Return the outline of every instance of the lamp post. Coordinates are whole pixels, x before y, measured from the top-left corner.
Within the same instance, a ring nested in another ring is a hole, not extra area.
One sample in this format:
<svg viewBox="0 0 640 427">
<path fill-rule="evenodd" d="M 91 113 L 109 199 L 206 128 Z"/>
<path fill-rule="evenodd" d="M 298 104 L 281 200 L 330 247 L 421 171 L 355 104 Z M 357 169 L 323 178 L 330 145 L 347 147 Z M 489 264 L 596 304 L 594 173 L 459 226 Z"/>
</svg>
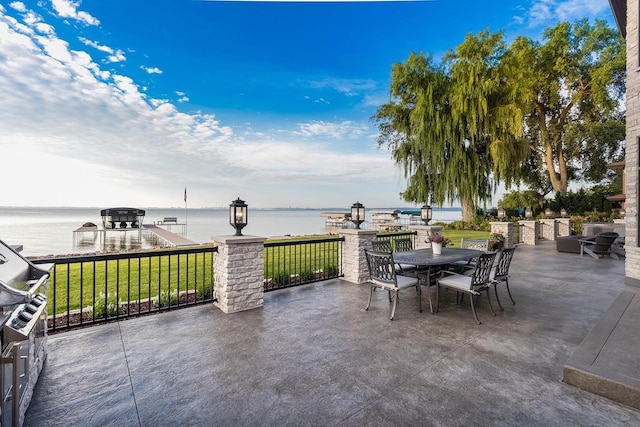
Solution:
<svg viewBox="0 0 640 427">
<path fill-rule="evenodd" d="M 624 208 L 621 208 L 619 211 L 620 218 L 625 218 L 626 212 Z"/>
<path fill-rule="evenodd" d="M 351 221 L 356 225 L 356 229 L 360 229 L 360 225 L 365 219 L 365 207 L 359 202 L 357 202 L 352 205 L 351 210 Z"/>
<path fill-rule="evenodd" d="M 552 215 L 553 212 L 552 212 L 550 208 L 547 208 L 545 211 L 545 215 L 548 220 Z"/>
<path fill-rule="evenodd" d="M 567 216 L 567 212 L 566 209 L 562 208 L 560 212 L 562 218 L 566 217 Z"/>
<path fill-rule="evenodd" d="M 235 236 L 243 236 L 241 231 L 247 224 L 247 205 L 244 201 L 238 198 L 229 205 L 229 217 L 230 225 L 236 229 Z"/>
<path fill-rule="evenodd" d="M 529 207 L 528 206 L 525 210 L 525 217 L 526 219 L 530 219 L 532 216 L 532 209 Z"/>
<path fill-rule="evenodd" d="M 421 219 L 425 224 L 426 226 L 432 219 L 432 210 L 431 206 L 425 203 L 425 205 L 421 207 Z"/>
<path fill-rule="evenodd" d="M 505 209 L 501 207 L 500 206 L 497 210 L 497 216 L 499 220 L 503 220 L 505 217 Z"/>
</svg>

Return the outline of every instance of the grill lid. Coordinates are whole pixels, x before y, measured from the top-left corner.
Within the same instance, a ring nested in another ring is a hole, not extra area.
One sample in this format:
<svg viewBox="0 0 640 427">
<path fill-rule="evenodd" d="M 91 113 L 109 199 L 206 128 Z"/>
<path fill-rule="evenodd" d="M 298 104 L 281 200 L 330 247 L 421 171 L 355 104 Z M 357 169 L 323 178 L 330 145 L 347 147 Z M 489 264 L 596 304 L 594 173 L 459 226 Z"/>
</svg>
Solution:
<svg viewBox="0 0 640 427">
<path fill-rule="evenodd" d="M 0 307 L 19 304 L 30 301 L 40 290 L 45 291 L 43 285 L 47 280 L 49 276 L 48 268 L 52 265 L 37 266 L 22 256 L 12 248 L 0 240 Z"/>
</svg>

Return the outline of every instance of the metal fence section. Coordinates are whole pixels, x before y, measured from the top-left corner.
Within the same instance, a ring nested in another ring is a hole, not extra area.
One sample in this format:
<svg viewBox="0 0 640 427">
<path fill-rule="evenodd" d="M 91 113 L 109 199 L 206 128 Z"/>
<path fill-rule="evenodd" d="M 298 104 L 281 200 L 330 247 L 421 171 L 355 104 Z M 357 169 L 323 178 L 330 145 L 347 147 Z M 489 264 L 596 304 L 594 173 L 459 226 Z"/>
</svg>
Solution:
<svg viewBox="0 0 640 427">
<path fill-rule="evenodd" d="M 53 263 L 47 296 L 49 304 L 49 330 L 53 332 L 177 308 L 213 301 L 214 273 L 214 253 L 218 250 L 213 245 L 193 248 L 82 256 L 31 259 L 34 264 Z"/>
<path fill-rule="evenodd" d="M 344 237 L 333 237 L 328 238 L 270 242 L 264 243 L 264 291 L 268 291 L 320 281 L 343 276 L 343 271 L 341 262 Z"/>
</svg>

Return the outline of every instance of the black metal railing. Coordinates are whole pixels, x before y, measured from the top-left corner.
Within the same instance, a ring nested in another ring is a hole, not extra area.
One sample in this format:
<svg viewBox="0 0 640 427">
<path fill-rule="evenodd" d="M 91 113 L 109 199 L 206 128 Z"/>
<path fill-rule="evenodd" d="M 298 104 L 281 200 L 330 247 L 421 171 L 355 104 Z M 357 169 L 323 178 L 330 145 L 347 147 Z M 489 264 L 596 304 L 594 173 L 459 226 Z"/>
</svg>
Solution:
<svg viewBox="0 0 640 427">
<path fill-rule="evenodd" d="M 218 250 L 213 245 L 192 248 L 82 256 L 43 258 L 31 260 L 34 264 L 53 263 L 47 294 L 49 318 L 48 323 L 49 330 L 53 332 L 84 326 L 213 301 L 214 275 L 214 253 Z"/>
<path fill-rule="evenodd" d="M 264 246 L 264 290 L 268 291 L 320 281 L 343 276 L 341 260 L 344 237 L 331 237 L 328 238 L 266 242 Z"/>
</svg>

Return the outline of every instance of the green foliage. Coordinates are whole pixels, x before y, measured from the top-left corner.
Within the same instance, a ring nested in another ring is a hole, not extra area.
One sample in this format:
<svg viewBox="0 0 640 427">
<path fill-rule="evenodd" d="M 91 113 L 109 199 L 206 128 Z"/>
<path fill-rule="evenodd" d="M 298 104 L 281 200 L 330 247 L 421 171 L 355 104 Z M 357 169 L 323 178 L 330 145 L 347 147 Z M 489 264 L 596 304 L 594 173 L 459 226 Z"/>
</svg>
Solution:
<svg viewBox="0 0 640 427">
<path fill-rule="evenodd" d="M 122 301 L 115 298 L 114 295 L 105 295 L 104 293 L 100 293 L 96 298 L 95 305 L 89 306 L 87 310 L 89 317 L 97 319 L 107 319 L 124 313 Z"/>
<path fill-rule="evenodd" d="M 603 21 L 598 21 L 592 26 L 585 20 L 573 24 L 562 23 L 545 31 L 542 43 L 520 36 L 509 46 L 504 43 L 502 33 L 481 32 L 467 37 L 438 64 L 429 56 L 412 52 L 405 62 L 393 64 L 391 73 L 390 94 L 393 100 L 382 105 L 372 117 L 379 127 L 378 144 L 389 148 L 396 163 L 403 168 L 408 185 L 402 196 L 408 202 L 422 203 L 430 200 L 440 207 L 447 201 L 461 200 L 464 221 L 471 221 L 476 206 L 490 199 L 498 183 L 502 182 L 508 187 L 525 181 L 536 193 L 538 206 L 552 189 L 566 195 L 568 182 L 575 177 L 580 168 L 589 179 L 595 180 L 603 174 L 605 162 L 620 158 L 623 151 L 624 121 L 617 107 L 624 92 L 625 51 L 623 38 Z"/>
<path fill-rule="evenodd" d="M 158 299 L 158 303 L 159 307 L 163 308 L 167 308 L 171 306 L 177 306 L 179 301 L 179 295 L 177 290 L 168 291 L 164 290 L 160 292 Z"/>
</svg>

